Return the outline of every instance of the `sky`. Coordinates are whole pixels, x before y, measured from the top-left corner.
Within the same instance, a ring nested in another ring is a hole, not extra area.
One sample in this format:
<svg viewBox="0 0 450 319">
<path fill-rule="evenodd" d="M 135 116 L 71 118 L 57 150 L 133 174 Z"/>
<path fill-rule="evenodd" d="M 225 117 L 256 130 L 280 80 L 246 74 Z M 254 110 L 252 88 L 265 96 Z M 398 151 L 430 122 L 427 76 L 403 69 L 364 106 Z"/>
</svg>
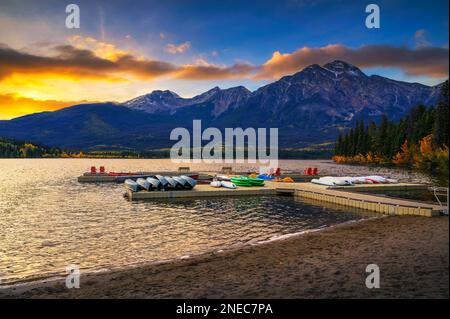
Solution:
<svg viewBox="0 0 450 319">
<path fill-rule="evenodd" d="M 217 86 L 225 88 L 241 85 L 253 90 L 287 75 L 295 73 L 314 63 L 322 65 L 337 59 L 353 63 L 369 75 L 376 74 L 403 81 L 434 85 L 441 83 L 448 78 L 449 0 L 418 1 L 390 0 L 385 1 L 335 0 L 278 0 L 274 1 L 224 0 L 109 1 L 51 0 L 30 1 L 22 0 L 0 0 L 0 119 L 8 119 L 36 112 L 56 110 L 74 104 L 104 101 L 122 102 L 155 90 L 171 90 L 184 97 L 191 97 Z M 66 6 L 72 3 L 78 5 L 80 12 L 80 28 L 66 28 Z M 380 28 L 367 28 L 365 22 L 367 16 L 366 5 L 376 3 L 380 9 Z"/>
</svg>

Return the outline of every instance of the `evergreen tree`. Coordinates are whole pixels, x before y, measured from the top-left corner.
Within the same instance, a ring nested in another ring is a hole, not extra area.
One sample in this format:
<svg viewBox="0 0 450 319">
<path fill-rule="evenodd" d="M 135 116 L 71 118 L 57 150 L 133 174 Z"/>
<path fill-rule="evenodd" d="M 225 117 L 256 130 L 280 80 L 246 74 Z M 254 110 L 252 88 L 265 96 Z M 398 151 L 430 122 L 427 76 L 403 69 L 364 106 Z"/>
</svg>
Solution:
<svg viewBox="0 0 450 319">
<path fill-rule="evenodd" d="M 445 145 L 450 146 L 449 141 L 449 94 L 448 79 L 443 85 L 441 89 L 441 97 L 436 109 L 436 113 L 434 125 L 433 129 L 434 135 L 434 141 L 438 146 Z"/>
</svg>

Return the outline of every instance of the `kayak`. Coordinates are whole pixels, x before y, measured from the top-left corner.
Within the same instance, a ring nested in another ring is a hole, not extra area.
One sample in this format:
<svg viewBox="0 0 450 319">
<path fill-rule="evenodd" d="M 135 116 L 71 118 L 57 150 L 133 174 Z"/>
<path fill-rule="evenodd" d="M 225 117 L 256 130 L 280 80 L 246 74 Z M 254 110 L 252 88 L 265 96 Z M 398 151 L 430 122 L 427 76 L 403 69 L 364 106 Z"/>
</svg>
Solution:
<svg viewBox="0 0 450 319">
<path fill-rule="evenodd" d="M 158 179 L 150 177 L 148 177 L 147 180 L 151 185 L 152 187 L 152 189 L 158 190 L 162 189 L 162 185 L 160 181 Z"/>
<path fill-rule="evenodd" d="M 133 192 L 137 192 L 140 188 L 139 184 L 136 182 L 130 179 L 126 179 L 124 183 L 125 187 Z"/>
<path fill-rule="evenodd" d="M 196 180 L 190 177 L 185 175 L 181 175 L 180 178 L 184 179 L 187 183 L 189 185 L 190 189 L 192 189 L 196 186 L 197 182 Z"/>
<path fill-rule="evenodd" d="M 233 183 L 229 181 L 222 181 L 220 182 L 222 187 L 230 189 L 236 189 L 237 186 Z"/>
<path fill-rule="evenodd" d="M 146 180 L 147 179 L 142 178 L 138 178 L 136 181 L 137 184 L 144 189 L 147 190 L 147 191 L 152 189 L 151 183 Z"/>
<path fill-rule="evenodd" d="M 222 187 L 222 182 L 220 181 L 212 181 L 210 184 L 210 186 L 218 188 Z"/>
<path fill-rule="evenodd" d="M 233 183 L 237 186 L 249 187 L 253 187 L 264 186 L 264 180 L 262 179 L 242 176 L 240 177 L 235 177 L 231 178 L 231 182 Z"/>
<path fill-rule="evenodd" d="M 317 179 L 315 179 L 311 180 L 312 183 L 320 185 L 329 186 L 348 186 L 352 185 L 351 181 L 345 178 L 333 177 L 327 176 L 329 177 L 324 177 Z"/>
<path fill-rule="evenodd" d="M 275 177 L 270 175 L 265 174 L 261 174 L 257 176 L 257 178 L 265 180 L 270 180 L 268 181 L 275 179 Z"/>
<path fill-rule="evenodd" d="M 387 179 L 381 176 L 366 176 L 365 178 L 370 181 L 371 181 L 376 184 L 379 184 L 388 183 Z"/>
</svg>

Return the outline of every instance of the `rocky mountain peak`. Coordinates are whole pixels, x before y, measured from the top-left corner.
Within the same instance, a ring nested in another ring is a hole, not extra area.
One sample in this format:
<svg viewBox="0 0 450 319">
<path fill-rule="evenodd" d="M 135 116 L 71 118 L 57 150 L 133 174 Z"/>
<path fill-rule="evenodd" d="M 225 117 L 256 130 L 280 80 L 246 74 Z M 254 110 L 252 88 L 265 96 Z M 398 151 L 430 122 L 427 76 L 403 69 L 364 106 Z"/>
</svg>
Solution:
<svg viewBox="0 0 450 319">
<path fill-rule="evenodd" d="M 323 66 L 323 68 L 335 74 L 336 78 L 337 77 L 343 74 L 354 76 L 366 76 L 359 68 L 355 66 L 344 61 L 339 60 L 335 60 L 335 61 L 328 63 Z"/>
</svg>

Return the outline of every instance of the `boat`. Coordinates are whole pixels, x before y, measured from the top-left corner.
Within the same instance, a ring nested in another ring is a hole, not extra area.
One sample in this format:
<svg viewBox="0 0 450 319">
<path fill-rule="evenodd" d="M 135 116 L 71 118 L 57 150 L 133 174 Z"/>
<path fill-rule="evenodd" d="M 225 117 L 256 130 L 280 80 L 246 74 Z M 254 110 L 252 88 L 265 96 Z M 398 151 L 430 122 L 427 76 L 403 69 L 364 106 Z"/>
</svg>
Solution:
<svg viewBox="0 0 450 319">
<path fill-rule="evenodd" d="M 149 177 L 145 180 L 151 184 L 151 188 L 155 190 L 160 190 L 162 189 L 162 185 L 160 181 L 158 179 L 151 177 Z"/>
<path fill-rule="evenodd" d="M 264 186 L 264 181 L 263 179 L 247 177 L 246 176 L 242 176 L 240 177 L 235 177 L 231 178 L 231 182 L 235 184 L 237 186 L 249 187 L 253 187 Z"/>
<path fill-rule="evenodd" d="M 138 192 L 140 188 L 140 185 L 136 182 L 130 179 L 126 179 L 124 182 L 125 187 L 133 192 Z"/>
<path fill-rule="evenodd" d="M 327 186 L 351 186 L 352 184 L 353 183 L 346 178 L 336 177 L 326 176 L 328 177 L 322 177 L 318 179 L 312 179 L 311 182 L 315 184 Z"/>
<path fill-rule="evenodd" d="M 190 189 L 192 189 L 196 186 L 197 182 L 196 180 L 190 177 L 185 175 L 181 175 L 180 178 L 184 179 L 190 187 Z"/>
<path fill-rule="evenodd" d="M 381 184 L 388 183 L 388 180 L 385 178 L 381 176 L 366 176 L 365 178 L 370 181 L 371 181 L 375 184 Z"/>
<path fill-rule="evenodd" d="M 175 190 L 176 189 L 181 189 L 184 187 L 175 180 L 172 177 L 168 176 L 164 176 L 168 183 L 168 187 L 171 189 Z"/>
<path fill-rule="evenodd" d="M 210 186 L 217 188 L 223 187 L 222 186 L 222 182 L 220 181 L 212 181 L 210 184 Z"/>
<path fill-rule="evenodd" d="M 235 189 L 237 188 L 236 184 L 235 184 L 230 181 L 220 181 L 222 187 L 230 189 Z"/>
<path fill-rule="evenodd" d="M 162 190 L 163 189 L 166 189 L 169 185 L 169 183 L 163 176 L 159 175 L 155 175 L 155 178 L 160 181 L 161 185 Z"/>
<path fill-rule="evenodd" d="M 143 178 L 138 178 L 136 181 L 137 184 L 144 189 L 147 190 L 147 191 L 152 189 L 152 184 L 145 179 Z"/>
<path fill-rule="evenodd" d="M 180 186 L 181 184 L 182 189 L 190 189 L 190 186 L 186 180 L 178 176 L 174 176 L 172 177 Z"/>
<path fill-rule="evenodd" d="M 275 178 L 274 176 L 266 174 L 261 174 L 257 176 L 257 178 L 265 180 L 274 180 Z"/>
</svg>

